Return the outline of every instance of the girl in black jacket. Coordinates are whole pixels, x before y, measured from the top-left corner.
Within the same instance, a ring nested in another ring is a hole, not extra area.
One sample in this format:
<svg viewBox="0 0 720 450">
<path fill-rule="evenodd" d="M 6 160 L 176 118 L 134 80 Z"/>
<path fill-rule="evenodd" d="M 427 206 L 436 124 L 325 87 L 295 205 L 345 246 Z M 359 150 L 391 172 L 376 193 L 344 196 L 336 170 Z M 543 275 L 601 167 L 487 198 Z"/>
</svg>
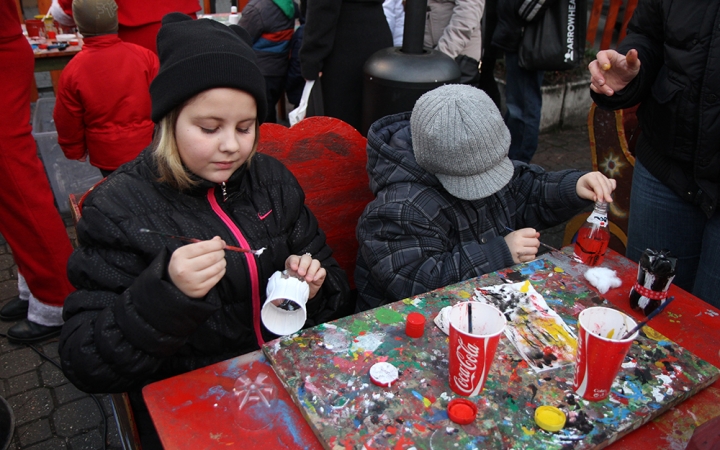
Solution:
<svg viewBox="0 0 720 450">
<path fill-rule="evenodd" d="M 203 19 L 194 21 L 180 13 L 166 15 L 157 38 L 161 69 L 151 86 L 152 119 L 158 124 L 154 144 L 135 160 L 121 167 L 86 198 L 77 230 L 79 245 L 68 263 L 69 278 L 77 290 L 66 299 L 60 351 L 64 373 L 79 388 L 88 392 L 130 392 L 141 435 L 153 435 L 138 391 L 145 384 L 258 349 L 265 342 L 276 337 L 264 327 L 259 317 L 268 280 L 275 271 L 285 270 L 309 283 L 306 326 L 333 319 L 349 293 L 347 278 L 334 259 L 314 216 L 304 204 L 304 193 L 291 173 L 277 160 L 256 152 L 259 126 L 266 114 L 265 83 L 243 29 Z M 188 244 L 154 234 L 140 233 L 141 228 L 197 238 L 202 241 Z M 226 244 L 252 249 L 267 248 L 261 255 L 225 251 Z M 144 448 L 153 446 L 149 441 L 143 441 Z"/>
</svg>

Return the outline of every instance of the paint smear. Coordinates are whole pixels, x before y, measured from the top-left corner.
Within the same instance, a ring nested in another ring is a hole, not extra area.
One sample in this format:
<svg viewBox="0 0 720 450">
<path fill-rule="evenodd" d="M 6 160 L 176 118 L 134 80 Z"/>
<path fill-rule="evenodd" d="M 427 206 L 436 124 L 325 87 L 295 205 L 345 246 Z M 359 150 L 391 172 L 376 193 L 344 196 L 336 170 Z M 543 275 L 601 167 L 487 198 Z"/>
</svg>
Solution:
<svg viewBox="0 0 720 450">
<path fill-rule="evenodd" d="M 378 308 L 375 313 L 375 317 L 380 323 L 387 324 L 392 324 L 400 322 L 403 320 L 403 315 L 391 309 L 387 308 Z"/>
</svg>

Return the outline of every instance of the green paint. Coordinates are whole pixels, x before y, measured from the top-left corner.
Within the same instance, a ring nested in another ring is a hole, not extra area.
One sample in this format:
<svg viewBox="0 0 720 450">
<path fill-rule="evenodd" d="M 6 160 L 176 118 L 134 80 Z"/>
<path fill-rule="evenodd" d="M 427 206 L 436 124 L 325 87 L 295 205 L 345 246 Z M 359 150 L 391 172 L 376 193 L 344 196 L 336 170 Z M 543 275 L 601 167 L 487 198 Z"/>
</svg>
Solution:
<svg viewBox="0 0 720 450">
<path fill-rule="evenodd" d="M 386 308 L 378 308 L 375 313 L 376 319 L 380 322 L 384 324 L 392 324 L 400 322 L 403 320 L 403 315 L 393 310 Z"/>
<path fill-rule="evenodd" d="M 370 330 L 370 327 L 368 323 L 364 321 L 360 320 L 354 320 L 350 325 L 349 329 L 354 335 L 358 335 L 362 332 L 366 332 Z"/>
<path fill-rule="evenodd" d="M 511 411 L 516 412 L 520 409 L 519 408 L 517 404 L 512 398 L 513 397 L 508 397 L 506 400 L 506 405 Z"/>
</svg>

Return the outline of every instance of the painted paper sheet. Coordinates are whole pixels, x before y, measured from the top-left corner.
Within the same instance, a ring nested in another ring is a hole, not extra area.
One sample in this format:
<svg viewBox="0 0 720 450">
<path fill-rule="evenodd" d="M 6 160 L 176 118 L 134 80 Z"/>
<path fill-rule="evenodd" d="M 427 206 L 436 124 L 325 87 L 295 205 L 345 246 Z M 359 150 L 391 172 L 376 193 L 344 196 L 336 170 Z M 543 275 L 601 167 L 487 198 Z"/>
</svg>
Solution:
<svg viewBox="0 0 720 450">
<path fill-rule="evenodd" d="M 564 365 L 573 364 L 577 345 L 575 333 L 553 309 L 549 307 L 542 295 L 537 292 L 529 281 L 484 287 L 476 289 L 473 295 L 473 300 L 492 304 L 505 314 L 508 324 L 504 333 L 530 367 L 537 372 L 557 368 Z"/>
</svg>

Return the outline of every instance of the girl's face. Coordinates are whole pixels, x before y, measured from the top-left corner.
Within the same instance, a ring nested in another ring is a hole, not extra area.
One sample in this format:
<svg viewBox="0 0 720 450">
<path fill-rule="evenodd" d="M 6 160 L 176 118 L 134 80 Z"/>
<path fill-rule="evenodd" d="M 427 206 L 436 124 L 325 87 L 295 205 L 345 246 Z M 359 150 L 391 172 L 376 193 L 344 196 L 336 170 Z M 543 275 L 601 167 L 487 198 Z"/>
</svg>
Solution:
<svg viewBox="0 0 720 450">
<path fill-rule="evenodd" d="M 230 88 L 214 88 L 198 94 L 183 107 L 178 117 L 176 125 L 176 139 L 180 157 L 187 168 L 196 175 L 206 180 L 217 183 L 225 182 L 248 158 L 251 154 L 255 143 L 257 111 L 256 103 L 254 97 L 243 91 Z"/>
</svg>

